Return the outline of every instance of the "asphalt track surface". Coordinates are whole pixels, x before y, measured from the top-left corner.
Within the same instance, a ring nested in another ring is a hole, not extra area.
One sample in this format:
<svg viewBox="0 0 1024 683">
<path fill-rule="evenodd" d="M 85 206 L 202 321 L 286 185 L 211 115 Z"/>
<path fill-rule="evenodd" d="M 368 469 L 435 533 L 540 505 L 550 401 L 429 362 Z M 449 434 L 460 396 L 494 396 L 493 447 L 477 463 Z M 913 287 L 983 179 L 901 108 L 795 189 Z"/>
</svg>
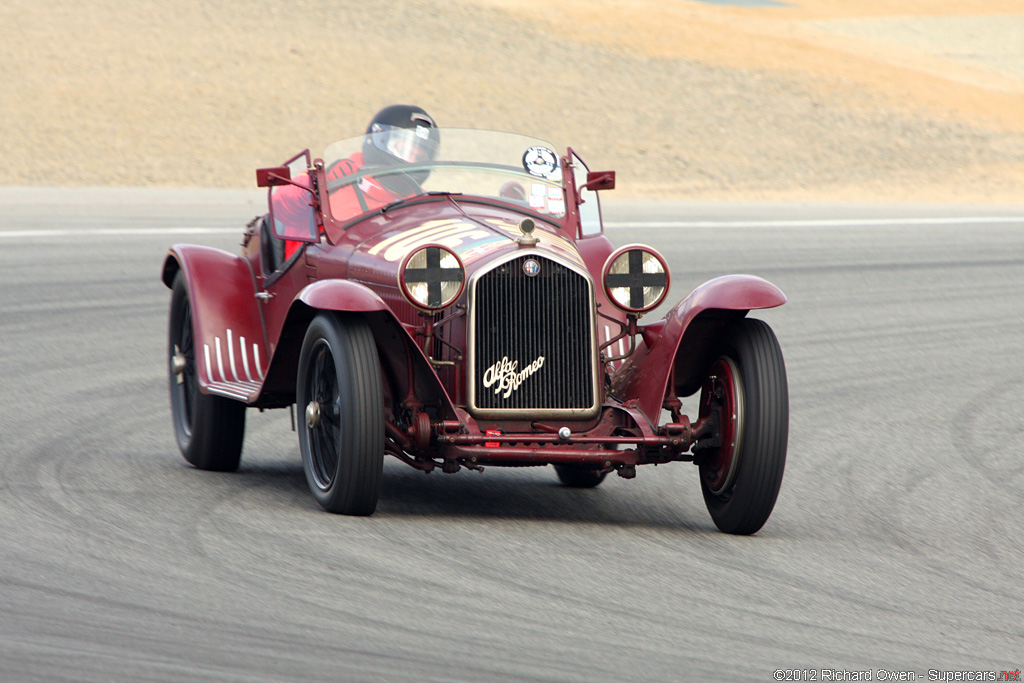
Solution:
<svg viewBox="0 0 1024 683">
<path fill-rule="evenodd" d="M 36 190 L 0 189 L 0 681 L 350 681 L 582 681 L 775 680 L 775 669 L 810 669 L 820 681 L 851 671 L 937 673 L 1014 671 L 1024 666 L 1024 410 L 1024 209 L 789 205 L 619 204 L 608 208 L 615 243 L 644 241 L 664 251 L 674 272 L 672 300 L 719 273 L 750 272 L 769 278 L 787 292 L 789 304 L 760 315 L 776 329 L 787 359 L 792 411 L 789 459 L 779 503 L 763 531 L 751 538 L 717 533 L 704 507 L 693 465 L 642 467 L 633 481 L 612 477 L 596 491 L 562 489 L 550 467 L 425 475 L 389 459 L 378 511 L 372 518 L 344 518 L 320 512 L 307 489 L 287 411 L 250 412 L 242 468 L 236 474 L 208 474 L 186 466 L 173 441 L 166 386 L 165 329 L 169 295 L 157 276 L 166 247 L 182 240 L 235 249 L 243 222 L 260 211 L 258 194 L 237 192 Z"/>
</svg>

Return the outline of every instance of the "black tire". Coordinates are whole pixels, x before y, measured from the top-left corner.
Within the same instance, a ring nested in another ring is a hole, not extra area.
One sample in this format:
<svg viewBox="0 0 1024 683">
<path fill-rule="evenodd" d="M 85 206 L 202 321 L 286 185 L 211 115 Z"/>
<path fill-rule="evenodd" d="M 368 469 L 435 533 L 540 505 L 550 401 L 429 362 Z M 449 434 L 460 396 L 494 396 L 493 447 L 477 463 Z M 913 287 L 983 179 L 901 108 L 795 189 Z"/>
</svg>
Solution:
<svg viewBox="0 0 1024 683">
<path fill-rule="evenodd" d="M 239 465 L 244 439 L 246 405 L 239 401 L 200 392 L 196 371 L 193 326 L 190 301 L 183 274 L 179 271 L 173 283 L 169 319 L 169 344 L 168 349 L 170 396 L 175 433 L 180 450 L 186 461 L 199 469 L 215 471 L 236 471 Z"/>
<path fill-rule="evenodd" d="M 762 528 L 773 510 L 782 482 L 788 443 L 789 409 L 787 376 L 781 349 L 771 328 L 763 321 L 744 318 L 731 325 L 725 332 L 721 356 L 716 361 L 705 383 L 701 398 L 701 417 L 717 409 L 720 417 L 719 443 L 699 444 L 695 447 L 705 503 L 717 527 L 723 532 L 735 534 L 753 534 Z"/>
<path fill-rule="evenodd" d="M 304 469 L 311 492 L 325 511 L 350 515 L 371 515 L 375 510 L 380 493 L 385 445 L 382 377 L 376 345 L 368 324 L 360 318 L 325 312 L 314 318 L 306 333 L 300 356 L 296 396 L 300 416 L 299 437 Z"/>
<path fill-rule="evenodd" d="M 574 465 L 560 465 L 556 464 L 554 467 L 561 483 L 565 486 L 573 488 L 594 488 L 603 482 L 607 473 L 591 467 L 585 467 Z"/>
</svg>

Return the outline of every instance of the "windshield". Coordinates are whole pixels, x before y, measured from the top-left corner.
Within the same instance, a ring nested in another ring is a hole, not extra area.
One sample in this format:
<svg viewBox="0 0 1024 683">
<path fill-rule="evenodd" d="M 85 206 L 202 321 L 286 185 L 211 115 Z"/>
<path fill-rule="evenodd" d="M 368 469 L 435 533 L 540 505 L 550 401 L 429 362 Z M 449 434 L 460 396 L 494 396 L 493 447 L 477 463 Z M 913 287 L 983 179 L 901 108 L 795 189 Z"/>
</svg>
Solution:
<svg viewBox="0 0 1024 683">
<path fill-rule="evenodd" d="M 423 152 L 413 153 L 416 133 L 383 129 L 370 134 L 333 143 L 324 152 L 330 213 L 335 221 L 342 222 L 396 202 L 429 194 L 455 194 L 501 200 L 553 218 L 565 216 L 565 200 L 560 160 L 552 145 L 534 138 L 515 134 L 469 129 L 429 129 L 429 139 L 421 133 Z"/>
</svg>

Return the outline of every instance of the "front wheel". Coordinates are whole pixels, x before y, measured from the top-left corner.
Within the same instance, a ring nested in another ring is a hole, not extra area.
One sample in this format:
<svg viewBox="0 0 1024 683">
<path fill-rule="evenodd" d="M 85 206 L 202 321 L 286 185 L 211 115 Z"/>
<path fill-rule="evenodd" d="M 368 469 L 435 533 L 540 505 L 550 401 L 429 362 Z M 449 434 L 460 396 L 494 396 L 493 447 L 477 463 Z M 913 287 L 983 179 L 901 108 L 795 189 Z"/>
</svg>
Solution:
<svg viewBox="0 0 1024 683">
<path fill-rule="evenodd" d="M 322 507 L 330 512 L 351 515 L 368 515 L 374 512 L 380 492 L 385 445 L 382 378 L 375 341 L 367 323 L 360 318 L 323 312 L 314 319 L 307 330 L 300 355 L 297 388 L 297 402 L 301 415 L 299 437 L 304 469 L 311 492 Z"/>
<path fill-rule="evenodd" d="M 183 274 L 179 272 L 173 281 L 169 321 L 169 365 L 170 395 L 173 422 L 178 445 L 186 461 L 199 469 L 217 471 L 236 471 L 239 465 L 244 437 L 246 404 L 237 401 L 200 392 L 196 368 L 196 353 L 191 306 Z"/>
<path fill-rule="evenodd" d="M 713 364 L 702 390 L 700 417 L 709 417 L 717 427 L 713 436 L 700 442 L 694 447 L 695 459 L 699 466 L 701 486 L 706 505 L 717 527 L 723 532 L 737 534 L 753 534 L 761 528 L 770 516 L 780 489 L 787 454 L 789 417 L 788 386 L 785 365 L 777 339 L 769 326 L 761 320 L 743 318 L 731 325 L 724 335 L 722 353 Z"/>
</svg>

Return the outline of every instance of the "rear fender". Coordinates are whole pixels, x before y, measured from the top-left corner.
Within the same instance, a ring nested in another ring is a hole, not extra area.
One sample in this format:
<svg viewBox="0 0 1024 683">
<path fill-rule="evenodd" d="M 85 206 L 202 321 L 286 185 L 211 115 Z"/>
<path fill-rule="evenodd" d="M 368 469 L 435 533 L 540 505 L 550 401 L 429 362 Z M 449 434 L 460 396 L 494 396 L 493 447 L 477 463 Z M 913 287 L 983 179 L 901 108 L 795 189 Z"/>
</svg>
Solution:
<svg viewBox="0 0 1024 683">
<path fill-rule="evenodd" d="M 744 316 L 751 310 L 778 307 L 786 302 L 786 297 L 779 288 L 764 279 L 748 275 L 728 275 L 708 281 L 699 286 L 669 311 L 664 320 L 647 327 L 635 351 L 612 376 L 612 392 L 622 401 L 637 400 L 637 405 L 653 424 L 657 424 L 666 396 L 689 396 L 698 390 L 717 352 L 722 332 L 729 323 Z M 674 384 L 672 392 L 668 386 L 671 380 Z"/>
<path fill-rule="evenodd" d="M 376 293 L 359 283 L 343 280 L 324 280 L 306 286 L 295 298 L 288 312 L 267 376 L 262 403 L 273 405 L 287 405 L 294 402 L 299 357 L 307 328 L 315 316 L 323 310 L 363 317 L 369 325 L 378 347 L 384 380 L 392 396 L 399 402 L 410 394 L 410 387 L 421 401 L 438 407 L 440 419 L 455 419 L 455 408 L 426 356 L 405 327 Z"/>
<path fill-rule="evenodd" d="M 201 390 L 248 402 L 257 394 L 262 383 L 268 358 L 263 322 L 256 296 L 256 282 L 248 260 L 218 249 L 194 245 L 176 245 L 168 252 L 163 265 L 162 280 L 170 289 L 179 270 L 184 276 L 192 314 L 197 376 Z"/>
</svg>

